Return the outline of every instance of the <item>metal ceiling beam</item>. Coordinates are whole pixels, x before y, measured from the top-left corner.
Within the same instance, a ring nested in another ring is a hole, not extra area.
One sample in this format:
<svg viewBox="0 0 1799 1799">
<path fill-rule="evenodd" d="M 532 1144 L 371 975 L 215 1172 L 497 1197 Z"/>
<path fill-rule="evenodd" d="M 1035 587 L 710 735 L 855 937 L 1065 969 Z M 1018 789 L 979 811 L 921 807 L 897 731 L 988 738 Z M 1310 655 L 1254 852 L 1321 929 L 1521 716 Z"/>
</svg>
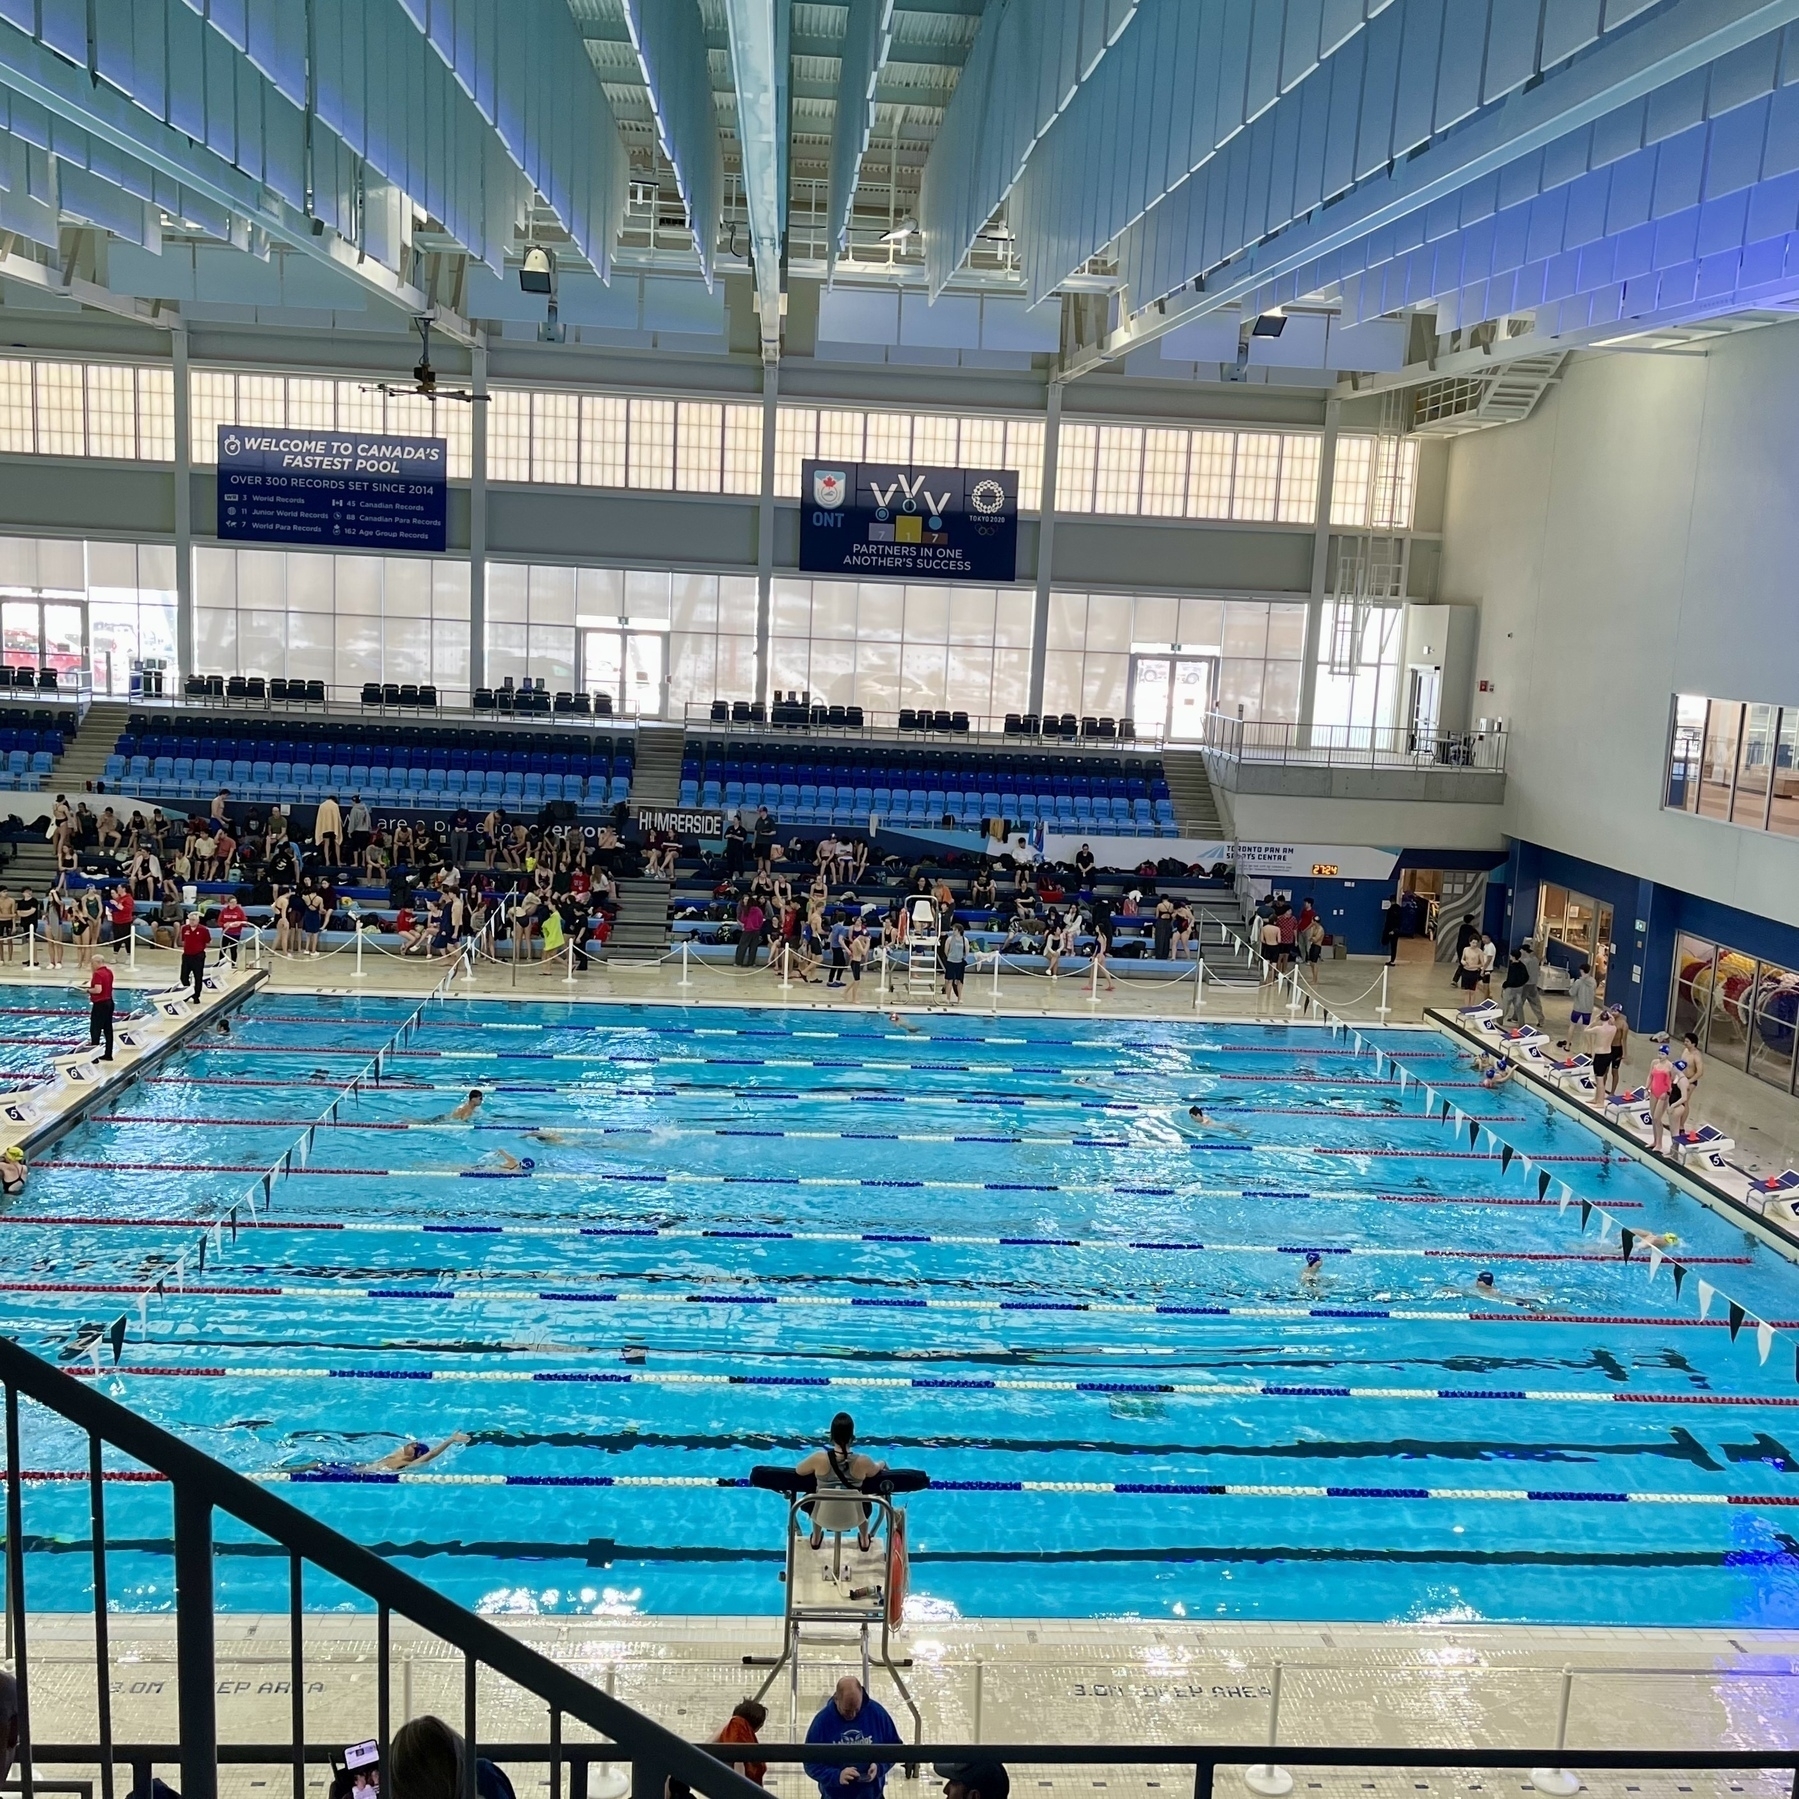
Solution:
<svg viewBox="0 0 1799 1799">
<path fill-rule="evenodd" d="M 1186 300 L 1156 301 L 1060 368 L 1055 379 L 1073 380 L 1186 324 L 1244 300 L 1270 282 L 1405 217 L 1655 90 L 1799 19 L 1799 0 L 1681 0 L 1665 12 L 1600 44 L 1597 48 L 1392 169 L 1253 248 L 1206 279 L 1205 290 Z"/>
<path fill-rule="evenodd" d="M 877 81 L 891 49 L 894 0 L 849 0 L 847 26 L 843 43 L 830 154 L 827 223 L 829 258 L 833 268 L 845 249 L 861 163 L 868 144 L 875 114 Z"/>
<path fill-rule="evenodd" d="M 63 298 L 80 305 L 113 314 L 137 324 L 168 330 L 174 324 L 174 315 L 164 311 L 155 303 L 132 296 L 118 294 L 107 288 L 77 277 L 64 278 L 56 269 L 15 253 L 0 256 L 0 280 L 12 281 L 42 294 Z"/>
<path fill-rule="evenodd" d="M 787 179 L 787 0 L 725 0 L 733 82 L 736 94 L 743 189 L 748 213 L 763 361 L 776 362 L 780 356 Z"/>
<path fill-rule="evenodd" d="M 315 221 L 275 196 L 270 190 L 159 121 L 107 85 L 90 80 L 86 71 L 67 63 L 11 25 L 0 22 L 0 83 L 181 184 L 233 215 L 261 228 L 272 239 L 336 271 L 365 293 L 410 314 L 429 314 L 440 331 L 466 344 L 474 340 L 470 324 L 448 308 L 433 306 L 423 292 L 327 228 L 315 234 Z"/>
<path fill-rule="evenodd" d="M 711 288 L 722 195 L 722 162 L 704 28 L 697 0 L 623 0 L 623 12 L 648 94 L 662 153 L 673 169 L 693 234 L 703 277 Z"/>
</svg>

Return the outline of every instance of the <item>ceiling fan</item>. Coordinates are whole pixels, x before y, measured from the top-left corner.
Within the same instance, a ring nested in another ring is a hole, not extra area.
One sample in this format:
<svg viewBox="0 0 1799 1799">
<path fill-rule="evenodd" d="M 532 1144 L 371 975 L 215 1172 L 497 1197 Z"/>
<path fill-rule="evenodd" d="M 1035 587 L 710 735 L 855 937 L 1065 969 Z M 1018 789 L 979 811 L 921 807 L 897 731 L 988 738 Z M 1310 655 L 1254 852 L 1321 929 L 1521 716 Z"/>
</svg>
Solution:
<svg viewBox="0 0 1799 1799">
<path fill-rule="evenodd" d="M 419 315 L 413 320 L 421 339 L 422 352 L 420 361 L 413 371 L 413 385 L 409 387 L 395 383 L 365 384 L 364 391 L 377 391 L 389 396 L 406 397 L 422 397 L 431 402 L 446 399 L 469 403 L 485 402 L 488 396 L 478 395 L 467 389 L 439 388 L 437 374 L 430 361 L 430 334 L 433 320 L 427 315 Z"/>
</svg>

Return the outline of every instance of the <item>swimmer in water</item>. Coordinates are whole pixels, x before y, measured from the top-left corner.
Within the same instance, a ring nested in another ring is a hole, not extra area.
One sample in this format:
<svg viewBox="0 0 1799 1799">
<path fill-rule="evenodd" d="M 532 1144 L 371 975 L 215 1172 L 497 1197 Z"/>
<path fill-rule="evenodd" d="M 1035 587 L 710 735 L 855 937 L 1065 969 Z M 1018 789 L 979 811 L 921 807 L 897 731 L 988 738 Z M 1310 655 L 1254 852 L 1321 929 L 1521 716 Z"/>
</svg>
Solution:
<svg viewBox="0 0 1799 1799">
<path fill-rule="evenodd" d="M 449 1111 L 425 1122 L 433 1123 L 456 1122 L 466 1122 L 472 1120 L 483 1104 L 484 1094 L 479 1088 L 470 1090 L 465 1100 Z"/>
<path fill-rule="evenodd" d="M 1307 1250 L 1304 1268 L 1300 1278 L 1302 1286 L 1306 1293 L 1315 1296 L 1322 1291 L 1323 1258 L 1318 1250 Z"/>
<path fill-rule="evenodd" d="M 1491 1090 L 1502 1086 L 1514 1078 L 1516 1069 L 1509 1058 L 1502 1056 L 1482 1059 L 1479 1068 L 1483 1087 Z"/>
<path fill-rule="evenodd" d="M 1526 1309 L 1539 1309 L 1536 1301 L 1513 1296 L 1500 1290 L 1491 1271 L 1483 1270 L 1476 1278 L 1473 1284 L 1473 1292 L 1481 1298 Z"/>
<path fill-rule="evenodd" d="M 466 1433 L 459 1430 L 433 1447 L 421 1440 L 410 1440 L 385 1456 L 367 1461 L 351 1463 L 320 1458 L 299 1464 L 292 1472 L 324 1472 L 369 1474 L 406 1472 L 420 1468 L 452 1448 L 471 1441 Z"/>
<path fill-rule="evenodd" d="M 892 1011 L 887 1015 L 889 1022 L 911 1034 L 922 1034 L 920 1028 L 911 1024 L 896 1011 Z"/>
<path fill-rule="evenodd" d="M 518 1158 L 501 1148 L 496 1147 L 486 1152 L 482 1159 L 468 1173 L 478 1173 L 516 1175 L 529 1175 L 535 1168 L 535 1161 L 530 1157 Z M 497 1167 L 484 1166 L 491 1157 Z"/>
<path fill-rule="evenodd" d="M 1246 1136 L 1247 1132 L 1241 1127 L 1226 1123 L 1208 1114 L 1202 1106 L 1195 1104 L 1188 1108 L 1187 1117 L 1195 1126 L 1210 1130 L 1220 1131 L 1239 1136 Z"/>
</svg>

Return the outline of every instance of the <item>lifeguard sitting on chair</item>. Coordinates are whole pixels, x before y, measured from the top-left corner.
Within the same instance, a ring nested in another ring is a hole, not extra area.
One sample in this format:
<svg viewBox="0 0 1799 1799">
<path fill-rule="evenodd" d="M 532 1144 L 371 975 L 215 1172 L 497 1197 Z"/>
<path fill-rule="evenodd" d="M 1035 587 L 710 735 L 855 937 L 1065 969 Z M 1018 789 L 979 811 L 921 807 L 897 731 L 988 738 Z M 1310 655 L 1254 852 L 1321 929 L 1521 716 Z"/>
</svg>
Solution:
<svg viewBox="0 0 1799 1799">
<path fill-rule="evenodd" d="M 817 1484 L 815 1497 L 801 1504 L 812 1524 L 811 1548 L 822 1549 L 825 1533 L 857 1529 L 858 1548 L 865 1553 L 871 1548 L 869 1521 L 873 1507 L 859 1496 L 865 1482 L 888 1467 L 853 1448 L 854 1426 L 851 1415 L 841 1411 L 831 1420 L 829 1444 L 806 1457 L 796 1466 L 799 1474 L 813 1476 Z"/>
</svg>

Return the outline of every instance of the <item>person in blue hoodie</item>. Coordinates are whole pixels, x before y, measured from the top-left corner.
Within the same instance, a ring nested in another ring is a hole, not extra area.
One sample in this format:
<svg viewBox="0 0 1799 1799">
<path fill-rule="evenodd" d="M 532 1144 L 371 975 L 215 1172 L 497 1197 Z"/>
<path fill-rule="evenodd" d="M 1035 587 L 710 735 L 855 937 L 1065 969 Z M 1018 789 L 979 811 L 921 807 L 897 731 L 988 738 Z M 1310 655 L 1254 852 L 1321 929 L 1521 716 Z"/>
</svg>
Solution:
<svg viewBox="0 0 1799 1799">
<path fill-rule="evenodd" d="M 819 1710 L 808 1730 L 806 1740 L 809 1744 L 837 1744 L 841 1743 L 899 1745 L 902 1741 L 891 1717 L 881 1704 L 866 1694 L 857 1677 L 846 1675 L 837 1683 L 832 1699 Z M 891 1762 L 880 1761 L 862 1765 L 805 1764 L 807 1775 L 817 1782 L 822 1799 L 880 1799 Z"/>
</svg>

